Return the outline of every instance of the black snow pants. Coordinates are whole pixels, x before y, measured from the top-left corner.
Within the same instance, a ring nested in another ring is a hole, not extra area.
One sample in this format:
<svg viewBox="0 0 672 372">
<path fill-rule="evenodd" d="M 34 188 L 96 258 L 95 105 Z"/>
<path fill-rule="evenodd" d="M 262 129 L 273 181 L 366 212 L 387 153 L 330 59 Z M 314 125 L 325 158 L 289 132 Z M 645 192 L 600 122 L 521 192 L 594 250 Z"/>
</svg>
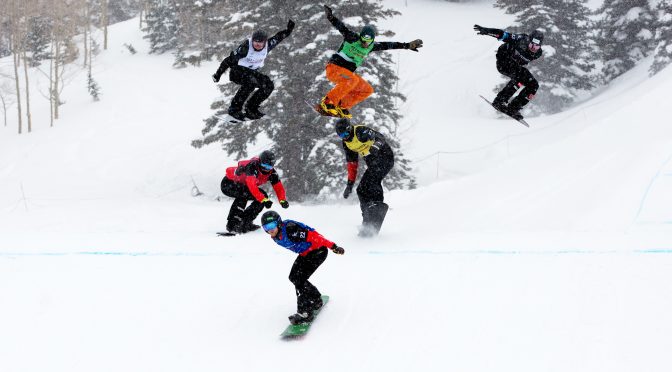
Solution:
<svg viewBox="0 0 672 372">
<path fill-rule="evenodd" d="M 289 280 L 294 284 L 297 297 L 297 313 L 310 312 L 316 307 L 321 306 L 321 294 L 317 288 L 308 281 L 308 280 L 317 269 L 325 260 L 328 254 L 328 248 L 322 247 L 308 253 L 306 256 L 299 255 L 294 262 L 289 275 Z"/>
<path fill-rule="evenodd" d="M 394 164 L 394 155 L 389 145 L 385 144 L 377 155 L 371 155 L 364 157 L 367 167 L 362 177 L 356 190 L 358 195 L 361 207 L 371 202 L 383 202 L 384 200 L 382 181 L 392 168 Z"/>
<path fill-rule="evenodd" d="M 246 109 L 253 111 L 257 111 L 262 102 L 268 98 L 274 89 L 274 85 L 269 77 L 257 71 L 241 66 L 235 66 L 231 68 L 229 76 L 230 81 L 240 85 L 240 87 L 233 99 L 228 112 L 241 112 L 247 99 Z M 252 95 L 248 101 L 250 94 Z"/>
<path fill-rule="evenodd" d="M 231 231 L 235 230 L 239 227 L 251 224 L 258 215 L 263 210 L 263 205 L 255 199 L 245 184 L 237 183 L 226 177 L 224 177 L 221 183 L 221 191 L 228 196 L 234 198 L 227 219 L 227 230 Z M 268 196 L 266 192 L 260 188 L 260 192 L 266 197 Z M 251 200 L 253 202 L 246 208 L 247 203 Z"/>
<path fill-rule="evenodd" d="M 525 86 L 518 96 L 523 99 L 521 107 L 529 101 L 536 93 L 539 87 L 539 83 L 529 71 L 528 69 L 507 59 L 503 61 L 498 60 L 496 65 L 499 72 L 511 79 L 506 85 L 498 94 L 492 104 L 503 103 L 507 103 L 518 89 L 519 85 Z"/>
</svg>

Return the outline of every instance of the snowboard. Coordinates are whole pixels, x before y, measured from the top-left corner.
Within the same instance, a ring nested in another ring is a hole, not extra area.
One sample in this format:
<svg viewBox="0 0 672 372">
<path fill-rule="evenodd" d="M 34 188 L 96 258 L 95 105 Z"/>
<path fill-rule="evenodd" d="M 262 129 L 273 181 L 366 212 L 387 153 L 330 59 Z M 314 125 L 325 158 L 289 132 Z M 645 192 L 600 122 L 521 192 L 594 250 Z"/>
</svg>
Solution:
<svg viewBox="0 0 672 372">
<path fill-rule="evenodd" d="M 215 115 L 215 117 L 224 122 L 224 123 L 237 124 L 245 122 L 251 122 L 262 119 L 266 118 L 266 116 L 264 116 L 258 119 L 252 119 L 245 117 L 245 119 L 243 120 L 237 119 L 227 114 L 224 115 L 220 116 Z"/>
<path fill-rule="evenodd" d="M 226 231 L 228 232 L 217 232 L 216 234 L 219 236 L 229 237 L 230 236 L 235 236 L 239 234 L 231 232 L 230 232 Z"/>
<path fill-rule="evenodd" d="M 327 304 L 329 300 L 329 296 L 325 295 L 322 295 L 321 298 L 323 302 L 323 306 L 319 309 L 313 311 L 315 319 L 313 321 L 305 323 L 293 325 L 291 324 L 287 327 L 281 335 L 281 338 L 286 339 L 295 339 L 305 335 L 309 330 L 312 324 L 315 320 L 321 311 Z"/>
<path fill-rule="evenodd" d="M 481 95 L 478 96 L 480 97 L 493 107 L 497 111 L 502 113 L 513 119 L 526 126 L 526 127 L 530 127 L 528 123 L 523 119 L 518 119 L 512 116 L 505 112 L 499 110 L 487 99 Z"/>
</svg>

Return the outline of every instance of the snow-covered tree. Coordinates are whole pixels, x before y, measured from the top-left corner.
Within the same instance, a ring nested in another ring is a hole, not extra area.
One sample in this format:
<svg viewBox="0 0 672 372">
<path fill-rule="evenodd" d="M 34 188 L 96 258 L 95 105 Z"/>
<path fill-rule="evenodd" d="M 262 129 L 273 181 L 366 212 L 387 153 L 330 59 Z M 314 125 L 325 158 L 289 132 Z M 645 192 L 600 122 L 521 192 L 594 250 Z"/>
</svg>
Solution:
<svg viewBox="0 0 672 372">
<path fill-rule="evenodd" d="M 595 27 L 598 31 L 597 44 L 602 59 L 604 63 L 601 74 L 601 79 L 604 84 L 608 82 L 634 67 L 636 63 L 651 53 L 654 48 L 654 13 L 649 4 L 649 0 L 606 0 L 596 12 L 600 17 Z"/>
<path fill-rule="evenodd" d="M 672 0 L 661 0 L 656 9 L 657 15 L 655 42 L 656 45 L 654 61 L 650 70 L 651 74 L 655 74 L 664 68 L 672 62 Z"/>
<path fill-rule="evenodd" d="M 333 87 L 325 75 L 325 67 L 328 60 L 344 39 L 325 17 L 322 4 L 304 0 L 289 3 L 283 0 L 255 0 L 237 3 L 226 25 L 228 36 L 217 50 L 221 58 L 234 49 L 256 29 L 265 29 L 270 36 L 285 28 L 290 18 L 297 23 L 294 32 L 274 49 L 267 58 L 263 72 L 271 77 L 275 85 L 275 91 L 261 108 L 266 114 L 265 119 L 233 125 L 224 123 L 218 118 L 225 115 L 233 95 L 239 86 L 231 83 L 226 84 L 227 76 L 222 76 L 221 94 L 211 106 L 216 113 L 205 121 L 204 137 L 192 143 L 197 147 L 216 142 L 220 143 L 226 152 L 240 158 L 247 156 L 248 146 L 261 138 L 271 139 L 268 145 L 280 160 L 277 166 L 282 172 L 282 178 L 290 197 L 295 200 L 302 200 L 336 190 L 340 192 L 345 185 L 345 161 L 339 138 L 335 134 L 331 120 L 318 116 L 304 101 L 316 102 Z M 393 68 L 392 54 L 388 52 L 371 53 L 357 72 L 372 83 L 376 93 L 353 109 L 354 122 L 368 125 L 384 134 L 395 152 L 395 166 L 384 182 L 387 188 L 415 187 L 415 183 L 410 173 L 409 163 L 399 146 L 397 125 L 401 116 L 394 106 L 395 99 L 406 99 L 395 88 L 398 79 Z M 357 32 L 365 24 L 376 24 L 379 19 L 395 16 L 398 12 L 382 8 L 381 1 L 363 0 L 342 0 L 332 3 L 334 14 Z M 392 32 L 379 30 L 378 40 L 391 40 Z"/>
<path fill-rule="evenodd" d="M 527 108 L 536 113 L 542 112 L 551 113 L 559 112 L 573 102 L 581 91 L 585 91 L 593 88 L 593 82 L 589 74 L 594 68 L 593 60 L 595 59 L 594 40 L 590 33 L 591 23 L 589 19 L 590 11 L 585 5 L 588 0 L 497 0 L 495 6 L 504 9 L 507 13 L 515 15 L 515 24 L 509 30 L 516 33 L 528 33 L 536 29 L 541 30 L 544 34 L 543 57 L 527 66 L 539 82 L 540 86 L 535 99 Z"/>
<path fill-rule="evenodd" d="M 145 17 L 145 26 L 142 30 L 147 34 L 143 37 L 149 40 L 150 46 L 150 53 L 161 54 L 176 48 L 177 44 L 177 39 L 176 35 L 177 25 L 176 0 L 150 0 L 147 13 Z"/>
</svg>

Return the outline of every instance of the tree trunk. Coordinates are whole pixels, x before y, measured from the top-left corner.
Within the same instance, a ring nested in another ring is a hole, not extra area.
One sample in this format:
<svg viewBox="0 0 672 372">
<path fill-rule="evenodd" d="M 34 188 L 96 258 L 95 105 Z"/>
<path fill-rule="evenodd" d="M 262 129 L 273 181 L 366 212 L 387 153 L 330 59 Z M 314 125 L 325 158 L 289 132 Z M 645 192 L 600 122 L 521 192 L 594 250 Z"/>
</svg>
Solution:
<svg viewBox="0 0 672 372">
<path fill-rule="evenodd" d="M 50 113 L 50 127 L 53 127 L 54 123 L 54 99 L 53 101 L 54 96 L 53 91 L 53 68 L 54 64 L 53 62 L 53 58 L 50 58 L 49 84 L 49 91 Z M 51 47 L 51 54 L 53 57 L 54 53 L 54 44 L 52 40 Z"/>
<path fill-rule="evenodd" d="M 60 48 L 58 40 L 54 40 L 55 46 L 54 69 L 53 90 L 54 112 L 54 118 L 55 120 L 59 119 L 59 105 L 60 101 L 59 96 L 59 72 Z"/>
<path fill-rule="evenodd" d="M 3 95 L 0 94 L 0 100 L 2 104 L 3 109 L 4 125 L 6 128 L 7 124 L 7 120 L 6 103 Z"/>
<path fill-rule="evenodd" d="M 101 24 L 102 22 L 101 28 L 103 28 L 103 49 L 107 51 L 108 43 L 108 26 L 107 28 L 108 20 L 108 0 L 102 0 L 102 11 Z"/>
<path fill-rule="evenodd" d="M 15 80 L 16 92 L 17 101 L 18 123 L 18 133 L 21 134 L 22 132 L 22 119 L 21 98 L 18 67 L 19 59 L 19 55 L 17 51 L 13 49 L 13 60 Z M 16 39 L 13 46 L 17 49 L 16 43 Z"/>
<path fill-rule="evenodd" d="M 24 49 L 23 54 L 23 59 L 24 69 L 25 81 L 26 103 L 27 129 L 29 133 L 32 131 L 32 122 L 30 108 L 30 96 L 28 72 L 28 63 L 26 55 L 26 51 Z"/>
</svg>

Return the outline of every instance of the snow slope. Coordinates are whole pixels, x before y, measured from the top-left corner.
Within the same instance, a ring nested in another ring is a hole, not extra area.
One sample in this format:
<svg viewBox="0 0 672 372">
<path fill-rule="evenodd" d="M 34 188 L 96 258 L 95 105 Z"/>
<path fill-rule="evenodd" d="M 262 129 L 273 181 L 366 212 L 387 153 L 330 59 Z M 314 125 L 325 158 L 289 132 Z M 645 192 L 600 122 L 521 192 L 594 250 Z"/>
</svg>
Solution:
<svg viewBox="0 0 672 372">
<path fill-rule="evenodd" d="M 472 24 L 505 26 L 509 20 L 485 2 L 459 4 L 428 0 L 386 0 L 404 14 L 385 25 L 397 32 L 396 40 L 424 39 L 421 53 L 398 52 L 400 88 L 410 99 L 404 104 L 404 147 L 416 166 L 420 189 L 386 193 L 391 209 L 380 236 L 374 240 L 357 239 L 358 207 L 351 201 L 329 205 L 292 205 L 280 215 L 304 221 L 347 249 L 344 256 L 331 255 L 311 280 L 332 299 L 304 340 L 286 343 L 277 339 L 294 307 L 294 292 L 287 276 L 295 255 L 274 245 L 262 231 L 231 239 L 213 236 L 224 226 L 230 200 L 215 201 L 224 169 L 232 163 L 215 145 L 197 151 L 188 144 L 198 135 L 217 89 L 208 77 L 218 63 L 178 70 L 171 69 L 172 56 L 148 56 L 135 19 L 112 27 L 110 49 L 97 57 L 95 75 L 103 91 L 101 101 L 93 104 L 85 91 L 85 71 L 72 70 L 60 121 L 48 128 L 48 103 L 36 94 L 33 101 L 34 133 L 17 136 L 15 121 L 0 129 L 0 330 L 1 371 L 315 371 L 447 371 L 665 371 L 672 367 L 666 351 L 672 324 L 672 301 L 666 295 L 672 264 L 672 130 L 667 122 L 672 110 L 665 100 L 672 81 L 671 68 L 649 80 L 646 63 L 617 80 L 596 97 L 561 114 L 530 119 L 532 129 L 498 117 L 476 95 L 491 95 L 498 76 L 494 68 L 495 39 L 475 37 Z M 122 44 L 130 43 L 140 52 L 132 56 Z M 205 195 L 192 198 L 193 181 Z M 36 72 L 34 93 L 43 85 Z"/>
</svg>

